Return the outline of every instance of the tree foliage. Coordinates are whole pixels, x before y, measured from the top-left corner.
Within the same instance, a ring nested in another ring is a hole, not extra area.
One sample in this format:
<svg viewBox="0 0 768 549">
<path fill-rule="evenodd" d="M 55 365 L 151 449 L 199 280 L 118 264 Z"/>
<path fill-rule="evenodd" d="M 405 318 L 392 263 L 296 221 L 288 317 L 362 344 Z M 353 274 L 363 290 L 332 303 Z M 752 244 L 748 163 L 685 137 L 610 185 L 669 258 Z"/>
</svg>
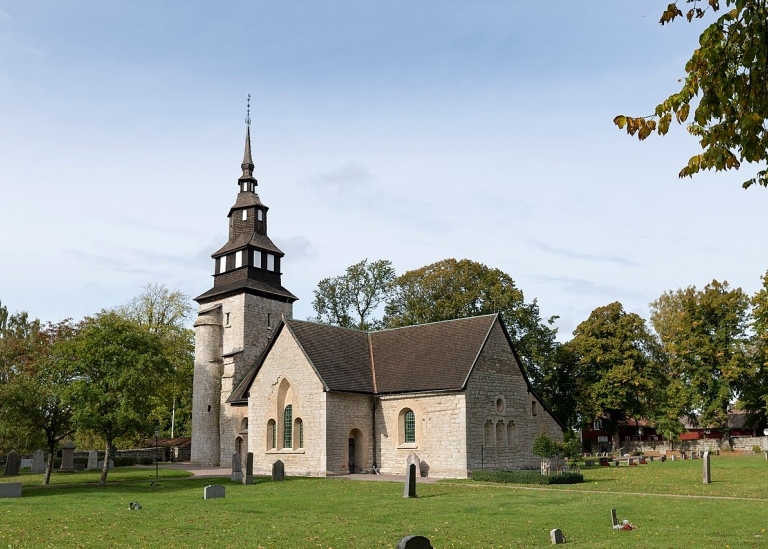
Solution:
<svg viewBox="0 0 768 549">
<path fill-rule="evenodd" d="M 469 260 L 447 259 L 403 274 L 394 281 L 392 295 L 385 308 L 384 324 L 388 327 L 397 327 L 495 313 L 500 313 L 528 373 L 537 389 L 542 386 L 542 365 L 551 359 L 554 353 L 556 329 L 551 327 L 556 317 L 549 318 L 546 323 L 542 321 L 536 300 L 526 303 L 522 292 L 516 285 L 512 277 L 500 270 Z"/>
<path fill-rule="evenodd" d="M 99 485 L 105 485 L 111 449 L 114 439 L 134 432 L 149 431 L 153 428 L 150 413 L 152 409 L 152 396 L 171 368 L 162 339 L 150 330 L 113 312 L 102 312 L 94 317 L 84 320 L 76 335 L 68 342 L 67 349 L 70 360 L 68 367 L 71 382 L 67 385 L 64 396 L 65 403 L 72 407 L 74 424 L 80 429 L 95 431 L 106 441 L 106 455 Z"/>
<path fill-rule="evenodd" d="M 663 368 L 658 359 L 659 351 L 656 341 L 648 330 L 644 319 L 634 313 L 627 313 L 618 301 L 605 306 L 596 308 L 587 320 L 579 324 L 574 333 L 574 338 L 565 345 L 578 361 L 576 389 L 579 414 L 584 422 L 602 421 L 605 429 L 617 435 L 620 425 L 628 420 L 652 417 L 658 410 L 666 384 Z"/>
<path fill-rule="evenodd" d="M 169 435 L 189 434 L 191 418 L 192 385 L 194 369 L 194 332 L 189 326 L 193 311 L 191 297 L 179 291 L 171 291 L 166 286 L 158 284 L 148 284 L 139 295 L 133 298 L 125 305 L 116 309 L 117 313 L 156 334 L 162 341 L 165 356 L 171 364 L 171 368 L 167 375 L 159 381 L 156 392 L 152 396 L 152 410 L 149 418 L 161 431 Z"/>
<path fill-rule="evenodd" d="M 739 168 L 742 162 L 759 163 L 768 159 L 768 3 L 764 0 L 724 0 L 724 11 L 700 34 L 699 45 L 685 66 L 686 74 L 680 90 L 670 96 L 657 106 L 653 116 L 637 117 L 621 115 L 613 119 L 616 125 L 643 140 L 655 131 L 660 135 L 666 134 L 674 117 L 678 123 L 685 123 L 689 117 L 691 105 L 695 104 L 693 119 L 688 125 L 688 131 L 698 138 L 703 152 L 692 157 L 679 173 L 680 177 L 691 176 L 703 169 L 727 170 Z M 684 14 L 676 2 L 669 4 L 659 22 L 663 25 L 684 16 L 689 22 L 707 17 L 709 12 L 721 11 L 720 0 L 685 0 L 690 5 Z M 757 184 L 768 187 L 768 170 L 763 169 L 742 184 L 744 188 Z"/>
<path fill-rule="evenodd" d="M 762 286 L 751 299 L 751 329 L 752 335 L 748 346 L 749 364 L 739 384 L 740 391 L 739 402 L 740 407 L 748 413 L 747 425 L 761 432 L 768 424 L 768 271 L 762 277 Z"/>
<path fill-rule="evenodd" d="M 372 317 L 378 307 L 388 298 L 392 283 L 395 277 L 395 271 L 389 260 L 370 261 L 366 259 L 347 268 L 343 275 L 323 279 L 318 283 L 318 287 L 314 292 L 315 298 L 312 304 L 317 315 L 313 320 L 349 328 L 368 330 L 379 327 L 381 322 Z"/>
<path fill-rule="evenodd" d="M 674 394 L 680 410 L 691 416 L 698 413 L 700 423 L 704 426 L 712 425 L 723 429 L 727 428 L 727 414 L 730 403 L 737 394 L 740 382 L 744 377 L 748 367 L 746 351 L 747 336 L 746 332 L 749 299 L 740 288 L 731 289 L 727 283 L 714 280 L 701 290 L 697 290 L 694 286 L 665 293 L 651 304 L 651 321 L 669 359 L 670 373 L 669 393 Z"/>
</svg>

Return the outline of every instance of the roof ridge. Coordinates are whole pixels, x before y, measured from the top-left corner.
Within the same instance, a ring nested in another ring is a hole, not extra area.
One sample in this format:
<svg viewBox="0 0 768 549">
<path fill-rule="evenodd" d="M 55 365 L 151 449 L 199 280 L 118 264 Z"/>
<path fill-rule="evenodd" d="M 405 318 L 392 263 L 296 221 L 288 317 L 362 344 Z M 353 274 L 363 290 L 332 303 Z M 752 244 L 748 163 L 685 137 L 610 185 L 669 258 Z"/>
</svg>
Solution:
<svg viewBox="0 0 768 549">
<path fill-rule="evenodd" d="M 367 335 L 371 332 L 364 331 L 353 328 L 344 327 L 332 324 L 310 320 L 292 319 L 287 319 L 287 322 L 297 322 L 314 325 L 327 327 L 342 330 L 344 330 Z"/>
<path fill-rule="evenodd" d="M 431 322 L 415 324 L 379 330 L 375 330 L 367 333 L 380 333 L 411 328 L 423 327 L 437 324 L 457 322 L 489 317 L 494 317 L 499 316 L 500 313 L 486 313 L 486 314 L 470 316 Z"/>
</svg>

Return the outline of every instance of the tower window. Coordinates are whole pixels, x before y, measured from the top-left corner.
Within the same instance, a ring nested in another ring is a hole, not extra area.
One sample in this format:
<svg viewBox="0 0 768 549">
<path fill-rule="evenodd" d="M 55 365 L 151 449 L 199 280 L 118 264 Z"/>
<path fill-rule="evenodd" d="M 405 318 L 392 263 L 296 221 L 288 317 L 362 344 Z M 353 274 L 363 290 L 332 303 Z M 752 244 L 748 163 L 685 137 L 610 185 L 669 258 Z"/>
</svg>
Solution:
<svg viewBox="0 0 768 549">
<path fill-rule="evenodd" d="M 254 250 L 253 255 L 253 265 L 258 268 L 262 268 L 262 252 L 257 250 Z"/>
<path fill-rule="evenodd" d="M 267 327 L 271 327 L 271 313 L 267 313 Z"/>
<path fill-rule="evenodd" d="M 248 219 L 248 212 L 247 210 L 243 210 L 242 213 L 242 220 L 245 221 Z"/>
<path fill-rule="evenodd" d="M 267 270 L 274 271 L 275 269 L 275 256 L 272 254 L 267 254 Z"/>
<path fill-rule="evenodd" d="M 242 253 L 236 253 L 235 256 L 235 268 L 240 268 L 242 265 Z"/>
<path fill-rule="evenodd" d="M 537 416 L 537 408 L 536 403 L 537 402 L 533 401 L 531 403 L 531 415 L 533 416 Z"/>
<path fill-rule="evenodd" d="M 263 210 L 259 209 L 257 209 L 257 220 L 259 221 L 263 221 Z"/>
<path fill-rule="evenodd" d="M 224 273 L 226 270 L 226 256 L 223 256 L 218 259 L 219 265 L 219 273 Z"/>
</svg>

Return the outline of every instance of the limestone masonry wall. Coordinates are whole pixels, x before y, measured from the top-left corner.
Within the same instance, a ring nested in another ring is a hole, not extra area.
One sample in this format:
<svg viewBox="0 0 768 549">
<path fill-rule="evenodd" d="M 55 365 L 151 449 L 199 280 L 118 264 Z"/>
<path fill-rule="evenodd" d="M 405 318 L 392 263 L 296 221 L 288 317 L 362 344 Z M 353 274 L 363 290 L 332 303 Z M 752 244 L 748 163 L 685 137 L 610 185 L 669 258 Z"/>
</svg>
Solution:
<svg viewBox="0 0 768 549">
<path fill-rule="evenodd" d="M 330 419 L 326 427 L 327 461 L 327 472 L 335 474 L 350 474 L 349 466 L 350 446 L 349 439 L 354 439 L 354 472 L 371 472 L 373 459 L 372 420 L 373 414 L 372 405 L 374 396 L 338 393 L 328 393 L 326 401 L 326 417 Z"/>
<path fill-rule="evenodd" d="M 466 391 L 467 405 L 467 427 L 468 469 L 505 469 L 538 468 L 541 458 L 532 454 L 531 449 L 533 441 L 540 433 L 546 432 L 558 440 L 562 440 L 562 431 L 559 425 L 546 410 L 536 396 L 528 391 L 526 382 L 500 325 L 496 322 L 469 378 Z"/>
<path fill-rule="evenodd" d="M 406 461 L 409 453 L 415 453 L 420 458 L 422 475 L 445 478 L 467 478 L 467 458 L 464 443 L 466 439 L 466 404 L 465 395 L 460 392 L 447 392 L 445 393 L 427 393 L 412 395 L 383 396 L 378 399 L 376 412 L 377 460 L 383 474 L 405 474 Z M 402 416 L 406 409 L 413 410 L 415 418 L 415 443 L 405 443 L 404 438 Z"/>
<path fill-rule="evenodd" d="M 219 307 L 200 314 L 195 323 L 195 356 L 193 386 L 191 462 L 197 464 L 207 466 L 218 466 L 220 455 L 220 436 L 219 425 L 222 359 L 221 336 L 221 308 Z"/>
<path fill-rule="evenodd" d="M 270 474 L 273 463 L 279 459 L 284 462 L 286 475 L 305 476 L 326 476 L 326 394 L 320 381 L 287 327 L 285 326 L 252 384 L 248 404 L 250 419 L 248 433 L 248 446 L 254 454 L 254 474 Z M 303 425 L 303 447 L 299 447 L 299 432 L 293 432 L 292 448 L 283 448 L 284 408 L 290 404 L 292 408 L 294 424 L 299 418 Z M 268 428 L 271 419 L 275 422 L 276 441 L 272 449 L 271 434 Z"/>
</svg>

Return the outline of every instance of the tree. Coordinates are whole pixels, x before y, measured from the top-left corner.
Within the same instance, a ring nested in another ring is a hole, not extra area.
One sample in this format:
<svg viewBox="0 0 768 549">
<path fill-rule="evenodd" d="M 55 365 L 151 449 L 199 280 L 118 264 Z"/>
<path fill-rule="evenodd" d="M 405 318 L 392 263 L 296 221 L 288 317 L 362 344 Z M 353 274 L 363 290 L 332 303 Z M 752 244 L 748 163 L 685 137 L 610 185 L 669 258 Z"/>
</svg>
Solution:
<svg viewBox="0 0 768 549">
<path fill-rule="evenodd" d="M 699 46 L 685 66 L 686 75 L 680 91 L 671 95 L 656 107 L 654 115 L 644 117 L 618 116 L 613 120 L 616 125 L 643 140 L 655 131 L 660 135 L 667 134 L 673 116 L 681 125 L 688 119 L 691 103 L 696 103 L 693 120 L 688 126 L 688 131 L 699 138 L 703 152 L 690 158 L 687 164 L 679 173 L 680 177 L 691 176 L 703 169 L 718 170 L 738 169 L 743 161 L 758 163 L 768 159 L 768 3 L 764 0 L 725 0 L 726 11 L 705 28 L 699 39 Z M 706 17 L 708 11 L 716 12 L 720 10 L 720 0 L 707 0 L 704 8 L 704 0 L 685 0 L 691 6 L 684 15 L 689 22 Z M 677 2 L 669 4 L 659 21 L 663 25 L 684 16 Z M 764 169 L 743 183 L 744 189 L 754 184 L 768 186 L 768 170 Z"/>
<path fill-rule="evenodd" d="M 577 385 L 578 411 L 584 422 L 602 421 L 605 429 L 614 434 L 614 445 L 617 440 L 620 425 L 631 419 L 637 420 L 652 416 L 658 408 L 666 383 L 662 368 L 656 359 L 657 343 L 648 330 L 644 319 L 634 313 L 627 313 L 618 301 L 605 306 L 596 308 L 586 321 L 579 324 L 573 334 L 574 338 L 567 344 L 568 349 L 578 358 Z"/>
<path fill-rule="evenodd" d="M 737 394 L 739 383 L 747 371 L 746 348 L 746 324 L 749 299 L 740 288 L 730 289 L 727 283 L 714 280 L 699 291 L 693 286 L 683 289 L 666 292 L 651 304 L 651 321 L 669 359 L 671 377 L 668 391 L 676 396 L 678 409 L 690 416 L 699 415 L 699 423 L 705 426 L 712 425 L 723 429 L 727 429 L 727 414 L 730 403 Z"/>
<path fill-rule="evenodd" d="M 104 311 L 94 317 L 84 320 L 78 332 L 69 342 L 67 350 L 71 360 L 68 372 L 72 379 L 65 391 L 65 403 L 73 408 L 73 423 L 80 429 L 90 430 L 102 436 L 106 443 L 106 453 L 99 485 L 105 486 L 113 441 L 117 438 L 135 432 L 150 430 L 152 426 L 149 414 L 153 408 L 151 398 L 164 377 L 171 368 L 162 339 L 155 333 L 113 312 Z"/>
<path fill-rule="evenodd" d="M 312 304 L 317 316 L 312 320 L 360 330 L 370 330 L 379 326 L 381 321 L 371 318 L 377 307 L 387 299 L 395 274 L 391 261 L 383 260 L 370 262 L 366 259 L 347 268 L 344 275 L 322 279 L 318 284 L 318 288 L 314 292 L 315 298 Z"/>
<path fill-rule="evenodd" d="M 555 343 L 553 358 L 542 365 L 542 379 L 539 389 L 539 393 L 549 406 L 553 414 L 566 426 L 570 429 L 575 429 L 579 427 L 578 404 L 578 382 L 579 362 L 578 357 L 573 351 L 569 344 L 559 344 Z"/>
<path fill-rule="evenodd" d="M 541 389 L 543 376 L 542 365 L 552 359 L 554 352 L 556 329 L 550 327 L 557 317 L 551 317 L 546 324 L 542 321 L 536 300 L 526 303 L 522 292 L 508 274 L 480 263 L 468 260 L 447 259 L 403 274 L 393 282 L 394 290 L 385 307 L 384 324 L 388 327 L 397 327 L 495 313 L 500 313 L 535 388 Z"/>
<path fill-rule="evenodd" d="M 150 413 L 150 418 L 161 430 L 175 436 L 179 433 L 189 433 L 191 417 L 192 385 L 194 369 L 194 332 L 189 326 L 193 311 L 191 297 L 179 291 L 171 291 L 165 285 L 147 284 L 140 295 L 133 298 L 125 305 L 116 309 L 118 314 L 134 322 L 160 337 L 164 347 L 164 354 L 171 364 L 171 370 L 167 376 L 161 380 L 156 393 L 152 398 L 153 409 Z"/>
<path fill-rule="evenodd" d="M 749 343 L 748 354 L 749 365 L 739 384 L 740 391 L 739 406 L 748 413 L 747 424 L 754 429 L 760 431 L 768 425 L 768 271 L 762 277 L 762 287 L 751 299 L 751 320 L 752 336 Z"/>
</svg>

